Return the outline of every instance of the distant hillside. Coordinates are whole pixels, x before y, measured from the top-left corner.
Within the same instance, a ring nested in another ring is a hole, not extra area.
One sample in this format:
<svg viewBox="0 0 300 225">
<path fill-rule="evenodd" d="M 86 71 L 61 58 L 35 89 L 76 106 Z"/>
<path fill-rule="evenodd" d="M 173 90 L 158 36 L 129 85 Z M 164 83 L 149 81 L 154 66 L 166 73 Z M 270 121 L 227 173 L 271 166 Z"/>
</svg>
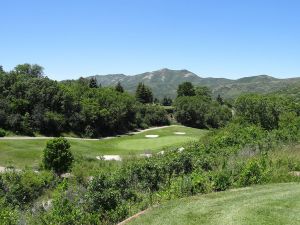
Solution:
<svg viewBox="0 0 300 225">
<path fill-rule="evenodd" d="M 142 82 L 152 88 L 155 97 L 162 99 L 165 95 L 172 98 L 176 97 L 176 91 L 179 84 L 186 81 L 192 82 L 195 85 L 207 86 L 212 90 L 214 97 L 219 94 L 225 98 L 234 98 L 243 93 L 250 93 L 254 92 L 263 93 L 267 93 L 276 91 L 287 88 L 300 80 L 300 78 L 280 79 L 265 75 L 246 77 L 240 79 L 234 80 L 222 78 L 203 78 L 187 70 L 177 70 L 163 69 L 155 71 L 129 76 L 122 74 L 99 75 L 91 76 L 96 78 L 99 85 L 100 82 L 102 86 L 115 86 L 119 81 L 127 91 L 134 93 L 138 83 Z"/>
<path fill-rule="evenodd" d="M 292 97 L 296 99 L 298 102 L 300 99 L 300 82 L 296 82 L 292 84 L 287 87 L 283 88 L 278 91 L 276 91 L 276 93 L 281 95 L 283 96 L 287 96 Z"/>
</svg>

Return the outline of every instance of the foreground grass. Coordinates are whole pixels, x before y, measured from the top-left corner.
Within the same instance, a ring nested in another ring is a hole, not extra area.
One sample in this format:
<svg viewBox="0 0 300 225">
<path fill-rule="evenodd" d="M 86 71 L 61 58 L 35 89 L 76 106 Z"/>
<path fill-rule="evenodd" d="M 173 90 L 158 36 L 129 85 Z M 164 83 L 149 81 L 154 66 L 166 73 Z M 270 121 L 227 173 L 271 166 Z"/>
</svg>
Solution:
<svg viewBox="0 0 300 225">
<path fill-rule="evenodd" d="M 79 154 L 86 158 L 94 159 L 97 156 L 107 154 L 116 154 L 124 156 L 135 154 L 156 152 L 166 147 L 175 146 L 181 146 L 185 143 L 191 141 L 196 141 L 208 131 L 181 126 L 170 126 L 172 127 L 163 128 L 155 130 L 143 132 L 138 134 L 124 136 L 111 139 L 93 140 L 70 140 L 72 150 L 75 154 Z M 41 157 L 42 151 L 46 144 L 47 140 L 45 139 L 37 139 L 35 140 L 0 140 L 0 166 L 7 166 L 12 165 L 18 168 L 24 168 L 25 166 L 36 167 L 41 161 Z M 159 135 L 159 138 L 147 138 L 144 136 L 150 134 Z M 177 135 L 173 132 L 185 132 L 185 135 Z"/>
<path fill-rule="evenodd" d="M 171 201 L 166 204 L 153 209 L 128 224 L 143 224 L 180 225 L 187 224 L 191 225 L 196 224 L 210 225 L 214 224 L 249 225 L 267 225 L 300 224 L 300 183 L 285 183 L 281 184 L 274 184 L 237 189 L 228 191 L 197 196 Z"/>
</svg>

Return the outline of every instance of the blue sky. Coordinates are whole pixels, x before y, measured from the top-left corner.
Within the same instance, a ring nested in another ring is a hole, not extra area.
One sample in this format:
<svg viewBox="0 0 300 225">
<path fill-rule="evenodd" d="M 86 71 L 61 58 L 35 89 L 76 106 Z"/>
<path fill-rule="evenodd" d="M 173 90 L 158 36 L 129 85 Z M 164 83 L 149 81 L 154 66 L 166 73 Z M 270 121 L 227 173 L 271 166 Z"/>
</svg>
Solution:
<svg viewBox="0 0 300 225">
<path fill-rule="evenodd" d="M 188 69 L 203 77 L 220 77 L 235 78 L 252 75 L 267 74 L 279 77 L 289 77 L 300 76 L 300 1 L 294 0 L 205 0 L 80 0 L 0 0 L 0 64 L 6 70 L 10 70 L 17 64 L 28 62 L 42 65 L 48 77 L 59 80 L 98 74 L 118 73 L 135 74 L 164 68 L 177 69 Z"/>
</svg>

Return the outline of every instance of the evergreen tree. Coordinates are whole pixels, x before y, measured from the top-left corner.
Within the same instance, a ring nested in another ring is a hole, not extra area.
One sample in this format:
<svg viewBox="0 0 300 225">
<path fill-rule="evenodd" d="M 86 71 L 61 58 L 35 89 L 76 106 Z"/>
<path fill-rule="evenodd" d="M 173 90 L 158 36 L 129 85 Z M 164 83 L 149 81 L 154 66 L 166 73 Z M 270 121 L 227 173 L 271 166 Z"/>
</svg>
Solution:
<svg viewBox="0 0 300 225">
<path fill-rule="evenodd" d="M 89 83 L 89 87 L 92 88 L 98 88 L 98 87 L 97 83 L 96 78 L 91 78 Z"/>
<path fill-rule="evenodd" d="M 116 91 L 122 93 L 124 92 L 124 88 L 122 86 L 120 82 L 118 82 L 115 88 Z"/>
<path fill-rule="evenodd" d="M 162 105 L 165 106 L 171 106 L 173 101 L 172 100 L 172 99 L 168 97 L 164 97 L 162 101 Z"/>
<path fill-rule="evenodd" d="M 140 102 L 145 104 L 148 103 L 152 103 L 153 101 L 153 95 L 151 89 L 143 84 L 144 83 L 139 83 L 136 90 L 136 99 Z"/>
<path fill-rule="evenodd" d="M 222 105 L 224 104 L 224 100 L 223 99 L 220 95 L 221 94 L 218 94 L 217 99 L 216 99 L 219 104 Z"/>
</svg>

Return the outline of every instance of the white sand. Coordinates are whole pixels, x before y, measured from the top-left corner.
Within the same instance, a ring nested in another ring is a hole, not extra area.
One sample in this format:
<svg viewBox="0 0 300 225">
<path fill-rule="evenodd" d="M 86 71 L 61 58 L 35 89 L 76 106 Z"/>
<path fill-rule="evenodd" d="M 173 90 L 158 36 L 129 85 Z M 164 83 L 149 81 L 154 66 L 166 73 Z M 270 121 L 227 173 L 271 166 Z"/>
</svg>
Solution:
<svg viewBox="0 0 300 225">
<path fill-rule="evenodd" d="M 64 173 L 59 176 L 63 178 L 69 178 L 74 176 L 70 173 Z"/>
<path fill-rule="evenodd" d="M 7 168 L 3 167 L 0 166 L 0 173 L 3 172 L 5 172 L 5 169 Z"/>
<path fill-rule="evenodd" d="M 145 135 L 146 138 L 155 138 L 159 137 L 159 135 Z"/>
<path fill-rule="evenodd" d="M 144 153 L 146 154 L 140 154 L 140 156 L 149 158 L 150 157 L 153 155 L 149 153 Z"/>
<path fill-rule="evenodd" d="M 182 152 L 185 148 L 184 147 L 180 147 L 179 149 L 178 147 L 178 152 Z"/>
<path fill-rule="evenodd" d="M 187 133 L 183 132 L 174 132 L 174 134 L 179 135 L 185 135 Z"/>
<path fill-rule="evenodd" d="M 0 166 L 0 173 L 6 172 L 10 172 L 14 171 L 15 172 L 22 172 L 20 171 L 22 170 L 18 169 L 13 168 L 13 169 Z"/>
<path fill-rule="evenodd" d="M 104 155 L 102 156 L 97 156 L 96 158 L 99 160 L 111 161 L 112 160 L 118 161 L 122 161 L 122 157 L 121 159 L 120 155 Z"/>
</svg>

